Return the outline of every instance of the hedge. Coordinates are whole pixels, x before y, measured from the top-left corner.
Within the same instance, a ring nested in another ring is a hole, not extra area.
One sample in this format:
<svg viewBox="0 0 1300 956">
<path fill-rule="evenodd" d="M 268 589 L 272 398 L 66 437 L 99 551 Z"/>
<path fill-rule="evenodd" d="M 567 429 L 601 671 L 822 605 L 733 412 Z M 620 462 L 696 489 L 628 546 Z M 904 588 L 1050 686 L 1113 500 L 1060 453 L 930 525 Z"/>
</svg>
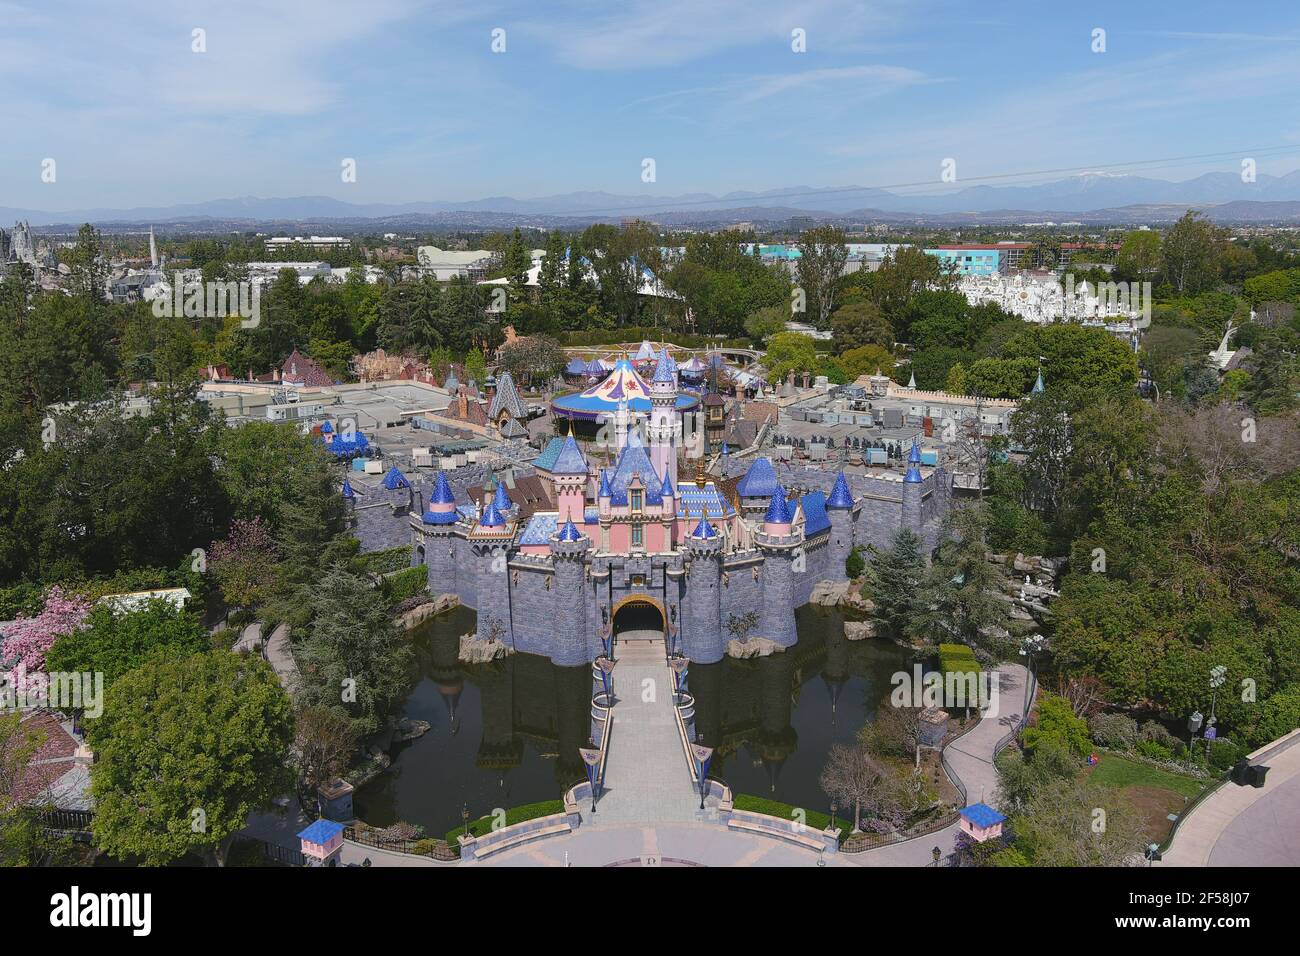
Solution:
<svg viewBox="0 0 1300 956">
<path fill-rule="evenodd" d="M 805 808 L 797 808 L 792 805 L 770 799 L 747 794 L 736 794 L 733 799 L 733 806 L 735 810 L 762 814 L 792 821 L 796 819 L 796 809 L 802 809 L 804 814 L 804 824 L 810 829 L 823 832 L 831 823 L 831 818 L 828 814 Z M 839 842 L 843 843 L 848 837 L 852 827 L 846 825 L 847 818 L 837 817 L 836 824 L 840 828 Z"/>
<path fill-rule="evenodd" d="M 386 574 L 402 570 L 410 566 L 411 554 L 411 548 L 406 545 L 361 555 L 355 559 L 357 565 L 356 570 L 361 573 Z"/>
<path fill-rule="evenodd" d="M 506 810 L 504 826 L 510 826 L 531 820 L 564 812 L 563 801 L 556 799 L 524 805 Z M 491 832 L 495 818 L 492 814 L 470 821 L 469 826 L 470 834 L 476 837 L 483 836 Z M 459 844 L 458 837 L 464 833 L 465 829 L 463 825 L 447 830 L 446 837 L 447 843 L 459 852 Z"/>
<path fill-rule="evenodd" d="M 957 644 L 940 644 L 938 647 L 940 663 L 940 671 L 946 674 L 951 672 L 960 673 L 978 672 L 982 670 L 971 648 L 965 645 Z"/>
<path fill-rule="evenodd" d="M 393 604 L 399 603 L 424 591 L 427 586 L 427 569 L 422 566 L 416 566 L 403 569 L 382 579 L 381 590 L 386 599 Z"/>
</svg>

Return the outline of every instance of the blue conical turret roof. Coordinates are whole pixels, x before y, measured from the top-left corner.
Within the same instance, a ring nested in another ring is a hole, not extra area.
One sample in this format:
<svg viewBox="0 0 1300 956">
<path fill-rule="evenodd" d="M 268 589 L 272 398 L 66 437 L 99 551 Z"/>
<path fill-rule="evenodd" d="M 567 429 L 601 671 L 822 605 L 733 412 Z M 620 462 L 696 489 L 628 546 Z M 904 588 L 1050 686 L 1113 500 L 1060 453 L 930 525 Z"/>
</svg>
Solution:
<svg viewBox="0 0 1300 956">
<path fill-rule="evenodd" d="M 1031 393 L 1035 394 L 1043 392 L 1045 387 L 1042 375 L 1041 368 L 1040 368 L 1035 382 L 1031 390 Z"/>
<path fill-rule="evenodd" d="M 430 497 L 430 504 L 454 504 L 455 499 L 454 494 L 444 473 L 440 471 L 435 478 L 434 487 Z"/>
<path fill-rule="evenodd" d="M 663 383 L 676 384 L 676 376 L 672 361 L 669 357 L 665 346 L 661 350 L 652 379 L 652 383 Z"/>
<path fill-rule="evenodd" d="M 505 517 L 497 507 L 494 501 L 490 501 L 483 513 L 479 521 L 480 526 L 492 528 L 501 527 L 505 526 Z"/>
<path fill-rule="evenodd" d="M 789 524 L 793 519 L 783 490 L 779 488 L 772 494 L 770 503 L 764 518 L 764 523 Z"/>
<path fill-rule="evenodd" d="M 558 540 L 566 542 L 575 542 L 580 540 L 582 536 L 570 517 L 565 523 L 558 533 Z"/>
<path fill-rule="evenodd" d="M 702 514 L 700 520 L 692 534 L 693 537 L 705 539 L 710 539 L 716 537 L 717 533 L 709 523 L 706 516 Z"/>
<path fill-rule="evenodd" d="M 585 457 L 571 432 L 565 439 L 551 467 L 552 474 L 576 475 L 580 474 L 584 475 L 588 473 L 588 465 Z"/>
<path fill-rule="evenodd" d="M 509 510 L 514 506 L 506 490 L 504 482 L 498 478 L 495 491 L 493 498 L 493 503 L 497 509 L 504 512 Z"/>
<path fill-rule="evenodd" d="M 834 486 L 826 502 L 826 507 L 834 509 L 848 509 L 853 507 L 853 498 L 844 473 L 840 471 L 837 476 Z"/>
<path fill-rule="evenodd" d="M 600 481 L 598 493 L 598 497 L 612 497 L 612 491 L 607 470 L 602 468 L 600 476 Z"/>
<path fill-rule="evenodd" d="M 921 457 L 918 442 L 914 439 L 909 453 L 908 460 L 909 464 L 915 465 L 921 463 Z"/>
<path fill-rule="evenodd" d="M 670 476 L 666 472 L 660 491 L 661 497 L 674 497 L 675 493 L 672 485 Z"/>
<path fill-rule="evenodd" d="M 346 499 L 351 499 L 355 497 L 355 494 L 349 480 L 345 478 L 342 485 L 342 496 Z"/>
</svg>

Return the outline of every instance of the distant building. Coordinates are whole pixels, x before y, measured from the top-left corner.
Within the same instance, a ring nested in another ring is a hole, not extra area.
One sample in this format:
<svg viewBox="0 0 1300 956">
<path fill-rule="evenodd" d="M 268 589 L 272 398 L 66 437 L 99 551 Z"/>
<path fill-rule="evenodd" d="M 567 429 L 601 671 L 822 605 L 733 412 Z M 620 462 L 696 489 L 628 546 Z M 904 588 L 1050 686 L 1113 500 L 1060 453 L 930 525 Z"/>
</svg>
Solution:
<svg viewBox="0 0 1300 956">
<path fill-rule="evenodd" d="M 269 237 L 264 240 L 264 248 L 269 252 L 278 250 L 303 248 L 318 251 L 329 251 L 339 249 L 347 249 L 351 247 L 351 240 L 344 237 L 334 236 L 298 236 L 294 237 Z"/>
<path fill-rule="evenodd" d="M 318 363 L 295 348 L 286 359 L 280 370 L 280 381 L 286 384 L 309 388 L 327 386 L 335 384 L 335 379 Z"/>
<path fill-rule="evenodd" d="M 53 270 L 57 268 L 57 260 L 52 248 L 46 239 L 34 239 L 29 224 L 25 221 L 18 221 L 10 233 L 0 228 L 0 277 L 6 275 L 10 268 L 20 263 L 25 263 L 38 273 L 44 270 Z"/>
<path fill-rule="evenodd" d="M 459 276 L 474 281 L 485 279 L 488 271 L 496 260 L 496 254 L 488 250 L 471 250 L 463 251 L 445 250 L 435 246 L 420 246 L 417 250 L 417 264 L 420 274 L 430 276 L 440 281 L 447 281 Z"/>
</svg>

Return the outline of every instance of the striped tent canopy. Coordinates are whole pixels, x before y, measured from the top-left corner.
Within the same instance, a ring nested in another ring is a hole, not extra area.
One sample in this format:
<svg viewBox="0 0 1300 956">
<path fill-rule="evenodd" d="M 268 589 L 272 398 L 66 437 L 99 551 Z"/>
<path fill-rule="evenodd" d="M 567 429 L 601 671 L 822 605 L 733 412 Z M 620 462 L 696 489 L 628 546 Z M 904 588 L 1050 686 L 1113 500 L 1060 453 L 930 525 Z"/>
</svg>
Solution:
<svg viewBox="0 0 1300 956">
<path fill-rule="evenodd" d="M 630 410 L 647 414 L 651 408 L 649 388 L 628 359 L 622 358 L 617 361 L 612 372 L 601 381 L 578 393 L 559 397 L 552 401 L 553 411 L 559 415 L 587 420 L 595 420 L 616 411 L 620 401 L 627 400 Z M 698 398 L 688 395 L 678 395 L 676 403 L 677 411 L 683 411 L 698 405 Z"/>
</svg>

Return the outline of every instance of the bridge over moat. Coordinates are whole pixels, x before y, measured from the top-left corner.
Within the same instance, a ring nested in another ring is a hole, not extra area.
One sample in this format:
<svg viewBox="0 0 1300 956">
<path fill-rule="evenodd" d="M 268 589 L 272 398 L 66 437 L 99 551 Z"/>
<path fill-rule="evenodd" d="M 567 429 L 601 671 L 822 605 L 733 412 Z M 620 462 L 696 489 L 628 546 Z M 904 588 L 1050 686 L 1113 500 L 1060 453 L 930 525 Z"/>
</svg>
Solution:
<svg viewBox="0 0 1300 956">
<path fill-rule="evenodd" d="M 612 724 L 602 789 L 593 823 L 695 822 L 716 809 L 717 798 L 708 799 L 704 813 L 699 808 L 699 791 L 695 785 L 683 733 L 675 711 L 674 676 L 667 662 L 661 629 L 624 630 L 618 637 L 612 681 L 614 703 L 611 714 Z"/>
</svg>

